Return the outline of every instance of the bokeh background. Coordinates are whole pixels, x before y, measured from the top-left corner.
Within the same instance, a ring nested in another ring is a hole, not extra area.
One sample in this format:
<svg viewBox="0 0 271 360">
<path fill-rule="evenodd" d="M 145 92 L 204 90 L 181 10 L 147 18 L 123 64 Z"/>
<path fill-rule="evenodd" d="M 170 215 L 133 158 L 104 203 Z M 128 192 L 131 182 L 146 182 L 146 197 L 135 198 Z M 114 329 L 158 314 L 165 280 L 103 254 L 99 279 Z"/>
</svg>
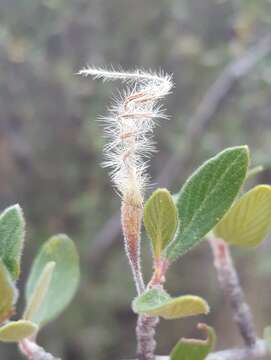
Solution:
<svg viewBox="0 0 271 360">
<path fill-rule="evenodd" d="M 150 171 L 155 182 L 163 186 L 168 185 L 172 192 L 177 191 L 188 174 L 205 159 L 227 146 L 249 144 L 252 154 L 252 164 L 263 164 L 266 169 L 252 181 L 271 184 L 271 0 L 18 0 L 0 0 L 0 209 L 17 202 L 22 205 L 27 221 L 27 237 L 23 260 L 23 274 L 19 284 L 22 288 L 35 252 L 50 235 L 64 231 L 74 238 L 80 252 L 82 273 L 81 286 L 73 303 L 55 322 L 47 326 L 40 335 L 39 341 L 49 350 L 67 360 L 106 359 L 120 359 L 133 357 L 135 349 L 135 318 L 129 306 L 135 292 L 119 232 L 118 212 L 120 200 L 113 190 L 106 170 L 101 168 L 103 140 L 102 129 L 96 121 L 97 115 L 105 115 L 110 99 L 120 84 L 96 82 L 74 74 L 87 64 L 100 65 L 120 65 L 126 69 L 143 68 L 157 70 L 162 69 L 173 74 L 175 89 L 166 102 L 171 121 L 162 121 L 156 132 L 159 151 L 153 158 Z M 212 309 L 207 319 L 201 318 L 216 327 L 218 335 L 218 349 L 243 343 L 232 321 L 229 306 L 221 294 L 212 266 L 212 258 L 207 243 L 203 243 L 173 266 L 169 274 L 167 288 L 172 294 L 195 293 L 207 299 Z M 264 326 L 271 323 L 271 239 L 257 249 L 248 251 L 234 250 L 234 256 L 249 303 L 253 310 L 257 330 L 260 337 Z M 161 322 L 158 333 L 158 353 L 166 355 L 181 336 L 198 336 L 195 326 L 199 319 Z M 0 345 L 0 359 L 12 360 L 21 358 L 14 346 Z M 148 241 L 143 235 L 143 245 L 145 276 L 150 276 L 151 259 Z M 19 312 L 23 305 L 23 294 L 19 303 Z"/>
</svg>

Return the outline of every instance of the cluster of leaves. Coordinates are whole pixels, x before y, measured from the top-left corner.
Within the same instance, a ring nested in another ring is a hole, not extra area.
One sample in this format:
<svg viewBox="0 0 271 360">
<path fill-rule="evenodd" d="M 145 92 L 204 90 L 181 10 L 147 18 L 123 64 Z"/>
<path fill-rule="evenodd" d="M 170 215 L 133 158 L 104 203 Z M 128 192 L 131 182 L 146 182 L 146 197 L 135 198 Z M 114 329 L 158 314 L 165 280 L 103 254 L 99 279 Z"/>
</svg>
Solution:
<svg viewBox="0 0 271 360">
<path fill-rule="evenodd" d="M 172 298 L 163 288 L 166 272 L 170 265 L 200 242 L 205 237 L 214 237 L 221 238 L 229 244 L 244 247 L 252 247 L 260 244 L 271 230 L 271 185 L 259 185 L 241 196 L 244 182 L 252 173 L 248 172 L 249 162 L 249 152 L 246 145 L 227 149 L 207 161 L 190 176 L 178 194 L 172 197 L 166 189 L 157 189 L 145 204 L 144 213 L 144 225 L 152 244 L 154 273 L 147 290 L 133 301 L 132 308 L 138 314 L 161 317 L 165 319 L 173 319 L 208 313 L 209 307 L 206 301 L 199 296 L 187 295 Z M 34 262 L 27 281 L 25 295 L 27 304 L 21 320 L 13 321 L 9 320 L 15 312 L 18 293 L 16 282 L 20 274 L 20 263 L 24 240 L 25 221 L 20 207 L 16 205 L 5 210 L 0 217 L 0 324 L 0 340 L 4 342 L 20 342 L 26 338 L 35 338 L 41 328 L 56 317 L 68 305 L 75 293 L 79 280 L 79 270 L 78 255 L 72 240 L 65 235 L 55 235 L 43 245 Z M 181 339 L 169 355 L 170 360 L 204 360 L 215 346 L 215 334 L 212 328 L 204 324 L 199 324 L 199 328 L 207 332 L 207 340 Z M 264 334 L 266 341 L 270 344 L 270 327 L 266 327 Z"/>
<path fill-rule="evenodd" d="M 190 250 L 204 238 L 220 238 L 229 244 L 245 247 L 252 247 L 260 244 L 266 237 L 271 229 L 271 186 L 265 185 L 259 185 L 240 197 L 245 180 L 257 171 L 248 171 L 249 163 L 249 151 L 246 145 L 238 147 L 228 148 L 206 162 L 193 173 L 182 187 L 179 193 L 173 196 L 165 189 L 159 189 L 154 192 L 145 204 L 144 213 L 144 222 L 145 228 L 152 245 L 154 274 L 145 292 L 133 301 L 132 308 L 138 314 L 161 317 L 165 319 L 172 319 L 195 315 L 208 313 L 209 307 L 206 301 L 198 296 L 188 295 L 173 298 L 164 290 L 163 285 L 165 274 L 170 264 Z M 213 330 L 205 325 L 200 325 L 201 328 L 206 329 L 209 338 L 205 341 L 191 340 L 181 340 L 173 350 L 170 356 L 171 360 L 191 359 L 204 360 L 213 347 L 215 340 Z"/>
<path fill-rule="evenodd" d="M 24 313 L 21 319 L 16 321 L 10 321 L 11 316 L 15 314 L 15 307 L 18 297 L 18 291 L 16 287 L 16 283 L 20 274 L 20 263 L 25 234 L 25 223 L 22 211 L 19 205 L 15 205 L 8 208 L 1 214 L 0 219 L 0 325 L 0 341 L 5 342 L 13 342 L 18 343 L 27 338 L 35 338 L 42 327 L 59 315 L 73 298 L 79 282 L 79 261 L 77 252 L 73 241 L 65 235 L 61 234 L 52 237 L 44 244 L 34 261 L 27 281 L 25 293 L 26 304 Z"/>
</svg>

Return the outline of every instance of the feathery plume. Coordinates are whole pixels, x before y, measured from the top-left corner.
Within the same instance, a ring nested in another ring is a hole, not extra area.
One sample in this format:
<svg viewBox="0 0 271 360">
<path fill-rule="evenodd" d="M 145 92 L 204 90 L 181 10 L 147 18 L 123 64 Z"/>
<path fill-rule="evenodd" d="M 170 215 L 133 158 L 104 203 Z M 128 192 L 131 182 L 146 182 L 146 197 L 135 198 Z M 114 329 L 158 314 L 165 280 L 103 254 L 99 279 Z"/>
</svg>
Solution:
<svg viewBox="0 0 271 360">
<path fill-rule="evenodd" d="M 155 151 L 154 144 L 152 138 L 153 129 L 156 124 L 156 118 L 167 118 L 164 113 L 162 108 L 158 104 L 159 100 L 170 92 L 172 85 L 171 77 L 162 73 L 158 74 L 152 73 L 147 73 L 140 70 L 133 72 L 120 72 L 104 70 L 99 68 L 85 68 L 78 73 L 81 75 L 88 76 L 90 75 L 97 79 L 110 80 L 120 80 L 127 83 L 128 87 L 119 98 L 115 100 L 115 104 L 111 107 L 109 115 L 101 119 L 105 124 L 105 134 L 109 142 L 105 146 L 104 150 L 105 156 L 105 161 L 103 165 L 112 169 L 111 173 L 112 179 L 119 193 L 125 198 L 128 196 L 133 203 L 140 206 L 142 202 L 142 196 L 148 180 L 148 176 L 146 172 L 148 165 L 148 159 L 151 153 Z"/>
<path fill-rule="evenodd" d="M 159 73 L 146 72 L 139 70 L 132 72 L 110 70 L 88 67 L 79 71 L 78 75 L 88 76 L 92 76 L 96 79 L 111 80 L 120 80 L 128 85 L 126 89 L 116 100 L 114 104 L 109 110 L 109 115 L 101 119 L 105 124 L 105 132 L 108 142 L 104 147 L 105 158 L 104 167 L 111 167 L 111 174 L 112 180 L 122 198 L 122 225 L 125 241 L 125 247 L 133 272 L 138 292 L 141 293 L 144 289 L 144 283 L 142 277 L 140 265 L 140 232 L 142 220 L 142 212 L 144 192 L 149 179 L 147 174 L 148 162 L 151 153 L 155 151 L 153 139 L 153 130 L 156 124 L 156 118 L 167 118 L 162 108 L 159 104 L 159 100 L 170 93 L 173 84 L 170 76 L 161 72 Z"/>
</svg>

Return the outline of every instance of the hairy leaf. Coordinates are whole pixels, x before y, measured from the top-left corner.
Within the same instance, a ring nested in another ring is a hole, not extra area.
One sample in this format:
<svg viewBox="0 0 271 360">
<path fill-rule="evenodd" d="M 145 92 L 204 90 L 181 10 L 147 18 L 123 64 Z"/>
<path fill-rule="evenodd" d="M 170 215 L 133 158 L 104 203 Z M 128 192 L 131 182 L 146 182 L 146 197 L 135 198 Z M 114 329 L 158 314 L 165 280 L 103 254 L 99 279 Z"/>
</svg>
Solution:
<svg viewBox="0 0 271 360">
<path fill-rule="evenodd" d="M 173 238 L 175 234 L 177 227 L 177 210 L 173 200 L 168 190 L 166 189 L 157 189 L 151 196 L 146 203 L 144 209 L 144 223 L 146 231 L 148 235 L 152 242 L 152 246 L 155 258 L 159 258 L 161 252 L 168 244 Z"/>
<path fill-rule="evenodd" d="M 135 299 L 132 304 L 133 312 L 140 314 L 144 314 L 163 317 L 165 319 L 173 319 L 185 317 L 202 314 L 207 314 L 209 311 L 209 307 L 205 300 L 197 296 L 189 295 L 182 296 L 175 298 L 171 298 L 165 291 L 158 289 L 151 289 Z"/>
<path fill-rule="evenodd" d="M 5 342 L 18 342 L 24 339 L 33 335 L 37 332 L 38 328 L 39 327 L 35 324 L 29 321 L 24 320 L 21 320 L 17 321 L 9 322 L 1 327 L 0 328 L 0 341 Z"/>
<path fill-rule="evenodd" d="M 6 209 L 0 216 L 0 258 L 1 258 L 14 279 L 18 279 L 20 272 L 20 260 L 23 246 L 24 236 L 24 230 L 25 224 L 22 210 L 19 205 L 15 205 Z"/>
<path fill-rule="evenodd" d="M 166 250 L 166 256 L 169 260 L 174 261 L 180 256 L 184 254 L 199 242 L 221 219 L 232 204 L 240 189 L 245 179 L 247 171 L 249 159 L 249 155 L 247 146 L 241 146 L 226 149 L 206 162 L 192 174 L 179 193 L 176 202 L 180 219 L 180 225 L 179 232 L 172 243 L 170 243 Z"/>
<path fill-rule="evenodd" d="M 27 320 L 32 320 L 38 314 L 39 310 L 43 303 L 46 297 L 51 281 L 53 273 L 55 266 L 55 262 L 48 262 L 43 269 L 43 270 L 39 278 L 27 305 L 27 307 L 24 314 L 24 319 Z"/>
<path fill-rule="evenodd" d="M 39 325 L 43 325 L 58 316 L 70 302 L 74 295 L 78 286 L 79 280 L 79 261 L 77 252 L 73 241 L 65 235 L 61 234 L 52 237 L 44 244 L 33 264 L 26 288 L 26 294 L 27 304 L 29 304 L 35 290 L 39 283 L 41 275 L 48 262 L 55 262 L 55 267 L 47 293 L 41 305 L 36 313 L 32 316 L 32 321 Z"/>
<path fill-rule="evenodd" d="M 266 237 L 271 229 L 271 186 L 263 185 L 259 185 L 248 192 L 237 201 L 230 209 L 219 223 L 214 227 L 214 232 L 217 237 L 222 238 L 228 243 L 240 246 L 255 246 L 261 243 Z"/>
<path fill-rule="evenodd" d="M 198 328 L 206 331 L 207 335 L 208 335 L 207 340 L 188 339 L 184 338 L 179 341 L 176 345 L 172 351 L 170 355 L 170 360 L 202 360 L 206 359 L 207 355 L 213 350 L 215 343 L 216 338 L 214 330 L 210 327 L 204 324 L 198 324 Z"/>
<path fill-rule="evenodd" d="M 14 304 L 16 303 L 17 297 L 17 290 L 14 284 L 13 283 L 11 276 L 9 272 L 4 264 L 0 258 L 0 324 L 4 321 L 10 318 L 10 317 L 13 313 Z"/>
</svg>

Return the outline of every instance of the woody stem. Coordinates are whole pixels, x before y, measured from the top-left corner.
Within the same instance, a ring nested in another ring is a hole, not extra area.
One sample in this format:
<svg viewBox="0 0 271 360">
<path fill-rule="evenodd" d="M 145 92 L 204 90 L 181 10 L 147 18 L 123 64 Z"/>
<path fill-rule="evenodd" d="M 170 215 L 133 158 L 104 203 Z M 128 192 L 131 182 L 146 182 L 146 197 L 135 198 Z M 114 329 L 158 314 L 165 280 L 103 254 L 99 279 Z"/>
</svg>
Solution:
<svg viewBox="0 0 271 360">
<path fill-rule="evenodd" d="M 219 282 L 224 293 L 229 299 L 233 314 L 234 319 L 244 340 L 245 344 L 249 347 L 255 346 L 257 339 L 256 333 L 250 308 L 246 302 L 243 290 L 240 284 L 238 275 L 234 266 L 229 247 L 224 240 L 216 238 L 210 238 L 209 241 L 214 257 L 214 265 L 216 269 Z"/>
</svg>

